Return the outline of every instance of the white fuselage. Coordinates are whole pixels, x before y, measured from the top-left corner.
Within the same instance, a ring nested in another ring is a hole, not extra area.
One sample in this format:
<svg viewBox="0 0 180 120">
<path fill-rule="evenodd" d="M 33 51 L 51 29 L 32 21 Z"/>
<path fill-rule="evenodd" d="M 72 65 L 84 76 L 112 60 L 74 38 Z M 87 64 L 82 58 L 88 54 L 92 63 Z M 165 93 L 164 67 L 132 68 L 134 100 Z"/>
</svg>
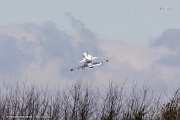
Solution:
<svg viewBox="0 0 180 120">
<path fill-rule="evenodd" d="M 92 68 L 96 66 L 103 65 L 103 62 L 91 62 L 87 63 L 84 63 L 84 68 L 87 67 Z"/>
</svg>

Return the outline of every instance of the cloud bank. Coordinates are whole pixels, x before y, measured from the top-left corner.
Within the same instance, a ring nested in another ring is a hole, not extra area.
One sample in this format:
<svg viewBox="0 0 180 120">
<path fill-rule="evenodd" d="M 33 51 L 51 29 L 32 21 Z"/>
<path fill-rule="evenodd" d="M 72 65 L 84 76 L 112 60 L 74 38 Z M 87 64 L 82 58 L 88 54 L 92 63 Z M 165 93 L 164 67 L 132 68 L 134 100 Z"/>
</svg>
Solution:
<svg viewBox="0 0 180 120">
<path fill-rule="evenodd" d="M 180 42 L 180 29 L 171 29 L 164 31 L 160 37 L 150 43 L 127 43 L 120 40 L 119 41 L 105 40 L 100 39 L 96 34 L 87 28 L 85 26 L 81 21 L 68 14 L 67 17 L 75 31 L 74 35 L 65 31 L 59 30 L 54 22 L 48 22 L 42 25 L 32 24 L 26 24 L 2 27 L 0 29 L 0 75 L 1 81 L 10 77 L 8 76 L 17 76 L 21 78 L 27 78 L 30 84 L 32 82 L 45 83 L 49 82 L 50 86 L 62 85 L 68 81 L 76 80 L 79 76 L 83 76 L 87 80 L 92 80 L 98 86 L 106 86 L 110 80 L 120 83 L 128 79 L 128 83 L 132 83 L 134 79 L 141 84 L 147 84 L 157 91 L 165 86 L 174 88 L 179 87 L 180 69 L 180 48 L 179 50 Z M 71 72 L 66 69 L 80 65 L 78 61 L 82 59 L 82 52 L 87 51 L 93 55 L 104 58 L 113 57 L 108 64 L 91 69 L 82 70 Z"/>
</svg>

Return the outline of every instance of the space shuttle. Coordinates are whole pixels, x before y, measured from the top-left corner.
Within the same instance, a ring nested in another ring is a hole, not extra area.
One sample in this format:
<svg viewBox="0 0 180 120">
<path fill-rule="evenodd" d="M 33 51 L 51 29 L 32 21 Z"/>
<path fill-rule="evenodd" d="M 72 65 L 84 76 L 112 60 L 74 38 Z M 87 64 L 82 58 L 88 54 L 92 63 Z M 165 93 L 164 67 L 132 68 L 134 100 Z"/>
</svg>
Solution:
<svg viewBox="0 0 180 120">
<path fill-rule="evenodd" d="M 91 55 L 87 53 L 89 52 L 84 52 L 83 55 L 83 59 L 80 61 L 78 62 L 83 63 L 87 63 L 91 62 L 96 59 L 100 57 L 94 57 Z"/>
</svg>

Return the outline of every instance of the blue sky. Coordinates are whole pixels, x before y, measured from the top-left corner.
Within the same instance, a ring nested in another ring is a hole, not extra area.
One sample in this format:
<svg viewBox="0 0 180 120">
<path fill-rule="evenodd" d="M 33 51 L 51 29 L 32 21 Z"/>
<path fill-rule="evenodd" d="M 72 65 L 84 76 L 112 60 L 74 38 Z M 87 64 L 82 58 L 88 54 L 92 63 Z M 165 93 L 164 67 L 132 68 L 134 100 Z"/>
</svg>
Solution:
<svg viewBox="0 0 180 120">
<path fill-rule="evenodd" d="M 59 84 L 63 85 L 76 79 L 80 76 L 83 76 L 85 80 L 93 80 L 94 84 L 101 87 L 108 85 L 109 80 L 113 80 L 118 83 L 122 83 L 123 81 L 128 79 L 129 88 L 134 78 L 141 86 L 145 83 L 152 87 L 156 91 L 161 91 L 164 86 L 166 86 L 171 89 L 176 88 L 180 86 L 180 48 L 179 50 L 180 42 L 180 23 L 180 0 L 153 0 L 149 1 L 139 0 L 125 0 L 127 1 L 117 0 L 110 1 L 108 0 L 78 0 L 74 1 L 62 0 L 39 0 L 37 1 L 33 0 L 29 1 L 19 0 L 14 1 L 10 0 L 0 0 L 0 74 L 1 83 L 10 78 L 14 80 L 24 79 L 28 79 L 28 83 L 34 82 L 43 83 L 50 83 L 50 86 L 53 87 Z M 78 61 L 82 59 L 82 52 L 87 51 L 94 56 L 99 56 L 101 59 L 113 56 L 115 57 L 107 64 L 93 69 L 81 70 L 73 72 L 68 71 L 65 69 L 80 65 Z M 171 7 L 175 10 L 165 11 L 161 11 L 159 7 Z"/>
<path fill-rule="evenodd" d="M 111 1 L 107 0 L 78 0 L 74 1 L 60 0 L 51 0 L 53 1 L 45 0 L 39 0 L 37 1 L 33 0 L 29 1 L 19 0 L 14 1 L 8 0 L 0 0 L 0 15 L 1 19 L 0 21 L 0 25 L 19 24 L 32 22 L 33 23 L 41 24 L 48 21 L 52 21 L 56 23 L 59 29 L 64 30 L 71 32 L 73 31 L 69 23 L 66 18 L 65 14 L 69 13 L 76 18 L 81 20 L 87 27 L 93 31 L 102 38 L 110 39 L 127 41 L 128 42 L 145 41 L 151 39 L 153 39 L 163 32 L 165 30 L 169 28 L 180 28 L 179 20 L 180 22 L 180 9 L 179 11 L 180 4 L 180 0 L 153 0 L 149 1 L 139 0 L 133 1 L 135 0 L 115 0 Z M 176 9 L 173 11 L 168 11 L 164 12 L 159 9 L 161 7 L 172 7 Z"/>
</svg>

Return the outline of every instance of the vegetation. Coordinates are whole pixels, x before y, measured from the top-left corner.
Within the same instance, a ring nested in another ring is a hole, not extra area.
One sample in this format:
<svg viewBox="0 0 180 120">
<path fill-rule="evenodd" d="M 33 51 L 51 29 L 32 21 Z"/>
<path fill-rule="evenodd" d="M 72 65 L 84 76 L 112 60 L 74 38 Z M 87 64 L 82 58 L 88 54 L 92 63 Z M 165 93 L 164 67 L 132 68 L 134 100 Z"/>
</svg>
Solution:
<svg viewBox="0 0 180 120">
<path fill-rule="evenodd" d="M 138 89 L 136 84 L 133 85 L 130 93 L 126 93 L 125 87 L 125 83 L 118 85 L 110 82 L 108 87 L 103 95 L 99 92 L 97 88 L 93 88 L 92 85 L 83 84 L 82 81 L 78 81 L 73 84 L 64 88 L 64 90 L 58 90 L 54 93 L 48 92 L 47 87 L 44 89 L 40 89 L 35 85 L 26 86 L 28 85 L 24 84 L 22 88 L 17 84 L 16 88 L 11 87 L 8 85 L 4 85 L 7 92 L 1 92 L 0 97 L 0 119 L 7 120 L 14 119 L 12 120 L 20 119 L 24 119 L 31 120 L 29 119 L 37 120 L 41 119 L 62 120 L 180 120 L 180 89 L 177 89 L 174 93 L 173 97 L 168 100 L 168 101 L 163 103 L 160 95 L 156 97 L 151 93 L 150 89 L 144 86 L 142 89 Z"/>
</svg>

